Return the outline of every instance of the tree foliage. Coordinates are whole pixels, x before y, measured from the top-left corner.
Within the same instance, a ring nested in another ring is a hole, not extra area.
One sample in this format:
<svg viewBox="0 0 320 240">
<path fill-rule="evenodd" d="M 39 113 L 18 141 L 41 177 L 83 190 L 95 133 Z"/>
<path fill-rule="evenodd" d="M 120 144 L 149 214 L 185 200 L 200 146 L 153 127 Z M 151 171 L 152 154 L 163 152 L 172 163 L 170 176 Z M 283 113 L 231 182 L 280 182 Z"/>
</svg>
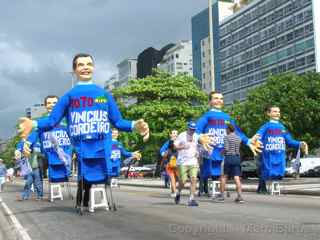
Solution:
<svg viewBox="0 0 320 240">
<path fill-rule="evenodd" d="M 150 139 L 146 144 L 142 143 L 141 137 L 135 133 L 125 134 L 121 134 L 121 140 L 130 150 L 143 149 L 143 162 L 148 163 L 155 162 L 158 158 L 159 147 L 168 139 L 169 132 L 173 129 L 181 131 L 186 129 L 186 122 L 192 119 L 196 120 L 207 108 L 207 95 L 197 87 L 195 79 L 186 75 L 181 75 L 173 76 L 167 73 L 156 70 L 153 75 L 142 79 L 131 80 L 127 86 L 113 91 L 113 94 L 117 99 L 124 117 L 128 119 L 138 119 L 142 118 L 148 122 L 151 133 Z M 126 98 L 134 98 L 138 101 L 129 107 L 125 107 L 122 100 Z"/>
<path fill-rule="evenodd" d="M 13 167 L 15 164 L 14 156 L 14 152 L 16 148 L 16 144 L 18 143 L 20 139 L 19 136 L 15 136 L 15 137 L 9 139 L 7 142 L 5 149 L 0 154 L 0 158 L 4 160 L 5 165 L 8 167 Z"/>
<path fill-rule="evenodd" d="M 246 101 L 242 103 L 237 103 L 230 107 L 230 110 L 240 125 L 249 136 L 252 136 L 268 118 L 265 114 L 265 108 L 269 105 L 276 105 L 280 107 L 281 111 L 281 117 L 282 121 L 295 138 L 301 140 L 308 142 L 310 149 L 314 149 L 319 147 L 320 129 L 320 74 L 311 72 L 302 75 L 298 75 L 291 73 L 271 76 L 265 84 L 250 91 Z"/>
</svg>

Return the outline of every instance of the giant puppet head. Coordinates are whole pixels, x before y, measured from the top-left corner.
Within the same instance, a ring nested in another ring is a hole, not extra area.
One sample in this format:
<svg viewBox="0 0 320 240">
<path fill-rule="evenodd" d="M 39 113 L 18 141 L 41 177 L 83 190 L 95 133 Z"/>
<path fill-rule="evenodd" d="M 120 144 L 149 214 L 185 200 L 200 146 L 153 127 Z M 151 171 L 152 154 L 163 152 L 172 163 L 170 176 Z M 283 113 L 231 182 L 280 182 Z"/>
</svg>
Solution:
<svg viewBox="0 0 320 240">
<path fill-rule="evenodd" d="M 91 55 L 82 53 L 76 55 L 73 60 L 73 70 L 79 81 L 87 82 L 91 80 L 92 78 L 93 73 L 94 69 L 94 63 L 93 58 Z"/>
</svg>

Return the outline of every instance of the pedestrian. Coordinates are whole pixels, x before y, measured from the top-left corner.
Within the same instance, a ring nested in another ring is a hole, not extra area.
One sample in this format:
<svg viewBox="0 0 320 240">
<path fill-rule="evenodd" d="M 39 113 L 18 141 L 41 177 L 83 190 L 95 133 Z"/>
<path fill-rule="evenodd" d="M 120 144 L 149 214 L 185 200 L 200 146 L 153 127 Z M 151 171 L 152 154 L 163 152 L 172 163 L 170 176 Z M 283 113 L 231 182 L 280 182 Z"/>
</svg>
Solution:
<svg viewBox="0 0 320 240">
<path fill-rule="evenodd" d="M 20 169 L 20 176 L 24 177 L 25 182 L 23 190 L 20 195 L 17 198 L 18 201 L 28 200 L 31 194 L 31 186 L 33 181 L 32 174 L 32 169 L 29 162 L 28 158 L 23 155 L 23 147 L 24 143 L 22 139 L 17 145 L 16 149 L 14 154 L 16 162 L 16 166 Z"/>
<path fill-rule="evenodd" d="M 6 167 L 2 159 L 0 159 L 0 192 L 2 192 L 3 188 L 4 185 L 6 181 L 6 177 L 7 171 Z"/>
<path fill-rule="evenodd" d="M 203 145 L 204 149 L 208 152 L 208 156 L 203 159 L 202 167 L 200 171 L 205 182 L 209 177 L 217 178 L 220 177 L 220 188 L 224 187 L 221 177 L 222 173 L 222 162 L 224 158 L 223 154 L 224 146 L 224 138 L 226 135 L 227 122 L 234 126 L 236 134 L 238 135 L 243 143 L 249 147 L 254 154 L 259 150 L 257 143 L 257 138 L 255 135 L 252 139 L 248 139 L 244 133 L 236 126 L 235 122 L 227 113 L 223 112 L 222 108 L 224 103 L 222 94 L 214 91 L 209 94 L 209 104 L 211 108 L 210 111 L 207 112 L 197 121 L 196 138 L 201 145 Z M 224 195 L 220 195 L 218 196 L 211 196 L 216 200 L 220 201 L 224 201 Z"/>
<path fill-rule="evenodd" d="M 178 192 L 176 192 L 175 201 L 176 205 L 180 203 L 181 193 L 188 178 L 189 175 L 190 179 L 190 194 L 188 204 L 188 206 L 199 206 L 195 198 L 198 171 L 199 167 L 198 160 L 199 155 L 198 151 L 197 144 L 194 134 L 196 129 L 196 125 L 194 121 L 190 121 L 187 126 L 188 127 L 187 131 L 180 133 L 177 138 L 174 142 L 174 145 L 178 152 L 177 164 L 179 172 L 179 179 Z"/>
<path fill-rule="evenodd" d="M 107 181 L 108 173 L 108 166 L 106 162 L 110 160 L 111 148 L 111 124 L 115 127 L 123 131 L 129 131 L 136 130 L 143 136 L 145 141 L 149 138 L 149 128 L 147 123 L 142 119 L 135 121 L 128 121 L 123 119 L 116 103 L 111 94 L 100 87 L 93 83 L 92 78 L 94 70 L 94 61 L 92 55 L 80 53 L 73 58 L 72 67 L 78 82 L 72 89 L 59 99 L 48 118 L 40 119 L 35 121 L 25 118 L 20 119 L 19 129 L 21 137 L 25 137 L 30 133 L 32 128 L 37 128 L 41 130 L 49 130 L 53 128 L 65 117 L 66 119 L 71 141 L 77 155 L 78 163 L 78 186 L 88 189 L 86 185 L 95 182 Z M 83 207 L 88 207 L 89 198 L 85 196 L 82 203 L 82 194 L 78 194 L 77 199 L 77 209 L 83 203 Z M 77 192 L 82 193 L 82 190 Z"/>
<path fill-rule="evenodd" d="M 13 182 L 14 178 L 14 167 L 13 169 L 12 167 L 8 169 L 7 172 L 7 179 L 9 182 Z"/>
<path fill-rule="evenodd" d="M 178 131 L 173 129 L 170 133 L 170 139 L 166 141 L 160 150 L 160 154 L 162 158 L 162 165 L 165 170 L 167 176 L 169 176 L 170 180 L 171 193 L 171 197 L 175 198 L 176 194 L 176 183 L 178 179 L 177 157 L 177 150 L 174 145 L 174 141 L 176 140 L 178 135 Z"/>
<path fill-rule="evenodd" d="M 21 154 L 26 158 L 30 165 L 31 169 L 31 173 L 27 174 L 27 181 L 30 182 L 30 191 L 32 188 L 32 184 L 36 194 L 36 200 L 43 200 L 43 179 L 41 175 L 40 162 L 41 148 L 40 144 L 40 140 L 38 136 L 38 132 L 34 130 L 35 131 L 31 131 L 30 138 L 34 139 L 32 143 L 25 140 L 22 141 L 22 144 L 23 148 Z"/>
<path fill-rule="evenodd" d="M 240 150 L 241 140 L 239 136 L 235 133 L 235 130 L 234 126 L 229 123 L 227 125 L 227 134 L 224 138 L 224 165 L 223 169 L 224 173 L 222 177 L 222 182 L 223 186 L 221 189 L 221 194 L 223 195 L 224 193 L 226 181 L 227 181 L 228 177 L 233 177 L 236 184 L 236 188 L 237 196 L 234 202 L 243 203 L 244 201 L 242 197 L 242 190 L 240 178 L 241 174 L 240 157 Z"/>
</svg>

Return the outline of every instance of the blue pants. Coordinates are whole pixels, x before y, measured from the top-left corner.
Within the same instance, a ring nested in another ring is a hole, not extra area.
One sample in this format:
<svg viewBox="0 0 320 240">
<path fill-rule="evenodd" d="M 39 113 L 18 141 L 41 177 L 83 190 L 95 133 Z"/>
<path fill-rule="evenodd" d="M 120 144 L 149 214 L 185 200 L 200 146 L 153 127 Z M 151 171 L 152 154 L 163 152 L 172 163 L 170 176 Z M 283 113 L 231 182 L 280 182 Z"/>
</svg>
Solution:
<svg viewBox="0 0 320 240">
<path fill-rule="evenodd" d="M 31 194 L 31 185 L 34 184 L 34 188 L 37 195 L 37 198 L 42 198 L 43 196 L 43 184 L 41 176 L 40 169 L 38 168 L 34 169 L 33 168 L 32 172 L 24 176 L 25 182 L 24 190 L 21 195 L 21 198 L 25 200 L 29 198 Z"/>
</svg>

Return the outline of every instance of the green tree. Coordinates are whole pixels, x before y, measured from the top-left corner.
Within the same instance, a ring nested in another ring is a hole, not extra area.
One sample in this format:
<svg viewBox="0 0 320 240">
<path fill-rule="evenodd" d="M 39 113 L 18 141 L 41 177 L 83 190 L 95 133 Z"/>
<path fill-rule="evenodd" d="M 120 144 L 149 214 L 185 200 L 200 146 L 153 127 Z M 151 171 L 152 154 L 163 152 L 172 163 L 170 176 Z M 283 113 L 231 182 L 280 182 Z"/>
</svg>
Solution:
<svg viewBox="0 0 320 240">
<path fill-rule="evenodd" d="M 309 145 L 310 149 L 314 149 L 319 147 L 320 129 L 320 74 L 311 72 L 301 75 L 290 73 L 270 76 L 270 77 L 266 83 L 250 91 L 246 101 L 242 103 L 237 103 L 230 107 L 230 110 L 237 120 L 239 124 L 249 136 L 252 136 L 264 122 L 268 119 L 265 113 L 265 108 L 269 105 L 276 105 L 280 107 L 281 111 L 281 117 L 282 121 L 296 139 L 306 141 Z"/>
<path fill-rule="evenodd" d="M 8 139 L 5 149 L 0 154 L 0 158 L 2 158 L 3 159 L 6 166 L 9 167 L 13 167 L 15 164 L 14 156 L 14 152 L 16 148 L 16 144 L 18 143 L 20 139 L 19 136 L 15 136 L 15 137 Z"/>
<path fill-rule="evenodd" d="M 157 161 L 159 157 L 158 151 L 161 146 L 168 138 L 170 130 L 175 129 L 181 131 L 186 129 L 186 122 L 191 119 L 197 119 L 207 108 L 207 95 L 198 88 L 195 79 L 186 75 L 181 75 L 173 76 L 167 73 L 156 70 L 153 75 L 142 79 L 131 80 L 127 86 L 113 91 L 113 95 L 117 98 L 121 111 L 125 118 L 132 119 L 138 119 L 142 118 L 148 122 L 151 134 L 149 141 L 145 145 L 136 133 L 131 134 L 122 133 L 120 139 L 129 149 L 134 150 L 139 149 L 143 150 L 143 163 L 153 163 Z M 136 99 L 136 103 L 127 107 L 124 106 L 123 99 L 133 98 Z"/>
</svg>

